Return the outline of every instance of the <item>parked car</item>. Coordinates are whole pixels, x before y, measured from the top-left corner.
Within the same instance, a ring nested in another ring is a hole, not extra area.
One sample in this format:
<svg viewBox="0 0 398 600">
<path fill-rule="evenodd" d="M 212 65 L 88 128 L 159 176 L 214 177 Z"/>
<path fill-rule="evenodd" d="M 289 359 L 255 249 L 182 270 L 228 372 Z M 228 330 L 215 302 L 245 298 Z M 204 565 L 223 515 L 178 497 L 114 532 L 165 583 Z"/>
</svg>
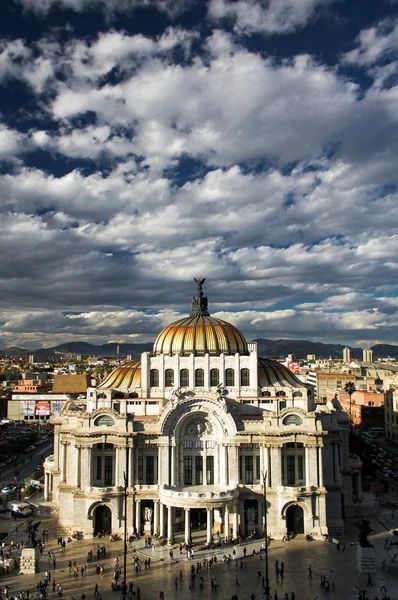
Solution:
<svg viewBox="0 0 398 600">
<path fill-rule="evenodd" d="M 11 487 L 7 486 L 2 488 L 1 493 L 5 495 L 9 495 L 13 493 L 13 489 L 12 491 Z"/>
</svg>

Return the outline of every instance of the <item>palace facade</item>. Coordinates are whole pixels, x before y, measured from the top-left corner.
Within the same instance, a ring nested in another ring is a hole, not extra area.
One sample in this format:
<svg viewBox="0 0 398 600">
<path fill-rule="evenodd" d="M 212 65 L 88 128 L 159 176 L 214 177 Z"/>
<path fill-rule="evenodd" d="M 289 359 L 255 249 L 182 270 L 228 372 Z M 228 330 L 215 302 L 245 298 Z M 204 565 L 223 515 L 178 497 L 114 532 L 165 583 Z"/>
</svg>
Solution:
<svg viewBox="0 0 398 600">
<path fill-rule="evenodd" d="M 54 416 L 54 454 L 45 461 L 45 499 L 51 500 L 64 531 L 81 530 L 88 536 L 101 531 L 122 532 L 124 528 L 124 493 L 127 488 L 127 528 L 129 533 L 157 534 L 172 540 L 176 533 L 183 533 L 187 542 L 194 528 L 206 529 L 208 542 L 217 531 L 225 537 L 264 531 L 264 498 L 266 502 L 268 534 L 282 537 L 287 531 L 315 535 L 343 533 L 343 512 L 352 512 L 354 486 L 358 494 L 358 474 L 352 474 L 348 445 L 349 421 L 345 412 L 331 404 L 316 407 L 312 390 L 281 364 L 258 356 L 256 343 L 247 343 L 241 332 L 231 324 L 209 315 L 207 298 L 202 291 L 203 281 L 196 281 L 198 289 L 193 299 L 191 315 L 167 326 L 158 336 L 151 352 L 144 352 L 139 359 L 118 367 L 97 387 L 88 389 L 86 401 L 70 400 L 59 415 Z"/>
</svg>

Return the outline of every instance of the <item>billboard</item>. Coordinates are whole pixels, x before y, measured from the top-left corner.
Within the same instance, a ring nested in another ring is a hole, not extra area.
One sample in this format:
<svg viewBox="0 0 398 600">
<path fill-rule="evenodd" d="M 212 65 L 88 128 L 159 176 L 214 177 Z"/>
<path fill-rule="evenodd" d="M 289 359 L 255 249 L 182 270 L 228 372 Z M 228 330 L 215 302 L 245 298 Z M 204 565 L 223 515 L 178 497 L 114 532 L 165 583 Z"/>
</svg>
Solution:
<svg viewBox="0 0 398 600">
<path fill-rule="evenodd" d="M 62 410 L 64 406 L 66 401 L 64 400 L 58 400 L 52 402 L 52 414 L 55 415 L 59 414 Z"/>
<path fill-rule="evenodd" d="M 288 369 L 292 371 L 299 371 L 300 369 L 300 362 L 288 362 L 287 365 Z"/>
<path fill-rule="evenodd" d="M 49 416 L 50 414 L 50 402 L 48 401 L 37 401 L 36 404 L 36 416 Z"/>
<path fill-rule="evenodd" d="M 21 402 L 21 415 L 24 416 L 33 416 L 35 415 L 35 411 L 36 403 L 34 400 L 24 400 L 22 401 Z"/>
</svg>

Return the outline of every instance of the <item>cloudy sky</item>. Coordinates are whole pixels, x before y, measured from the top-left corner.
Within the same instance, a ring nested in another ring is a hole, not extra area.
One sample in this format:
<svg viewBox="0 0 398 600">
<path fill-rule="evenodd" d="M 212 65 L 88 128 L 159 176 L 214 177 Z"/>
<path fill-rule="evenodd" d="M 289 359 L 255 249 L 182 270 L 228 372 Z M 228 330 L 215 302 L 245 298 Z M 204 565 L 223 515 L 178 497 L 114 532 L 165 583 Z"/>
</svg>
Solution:
<svg viewBox="0 0 398 600">
<path fill-rule="evenodd" d="M 166 323 L 188 313 L 195 288 L 191 277 L 205 277 L 211 313 L 235 323 L 247 337 L 296 338 L 361 345 L 398 342 L 397 295 L 398 215 L 398 0 L 49 0 L 4 0 L 0 6 L 0 291 L 0 346 L 37 347 L 75 340 L 103 343 L 109 341 L 149 341 Z"/>
</svg>

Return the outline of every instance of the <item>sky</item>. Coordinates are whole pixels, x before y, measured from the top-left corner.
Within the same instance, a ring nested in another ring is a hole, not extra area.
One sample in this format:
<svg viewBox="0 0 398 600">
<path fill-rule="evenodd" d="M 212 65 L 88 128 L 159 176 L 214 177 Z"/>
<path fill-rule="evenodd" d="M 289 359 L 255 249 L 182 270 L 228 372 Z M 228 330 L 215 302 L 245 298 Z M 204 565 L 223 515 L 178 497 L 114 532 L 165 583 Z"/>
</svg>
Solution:
<svg viewBox="0 0 398 600">
<path fill-rule="evenodd" d="M 151 341 L 166 324 L 189 313 L 195 286 L 192 277 L 205 277 L 210 313 L 235 324 L 250 340 L 256 337 L 306 339 L 362 346 L 398 342 L 397 294 L 398 216 L 398 0 L 42 0 L 2 0 L 0 12 L 0 347 L 20 346 L 32 349 L 77 340 L 94 343 Z"/>
</svg>

